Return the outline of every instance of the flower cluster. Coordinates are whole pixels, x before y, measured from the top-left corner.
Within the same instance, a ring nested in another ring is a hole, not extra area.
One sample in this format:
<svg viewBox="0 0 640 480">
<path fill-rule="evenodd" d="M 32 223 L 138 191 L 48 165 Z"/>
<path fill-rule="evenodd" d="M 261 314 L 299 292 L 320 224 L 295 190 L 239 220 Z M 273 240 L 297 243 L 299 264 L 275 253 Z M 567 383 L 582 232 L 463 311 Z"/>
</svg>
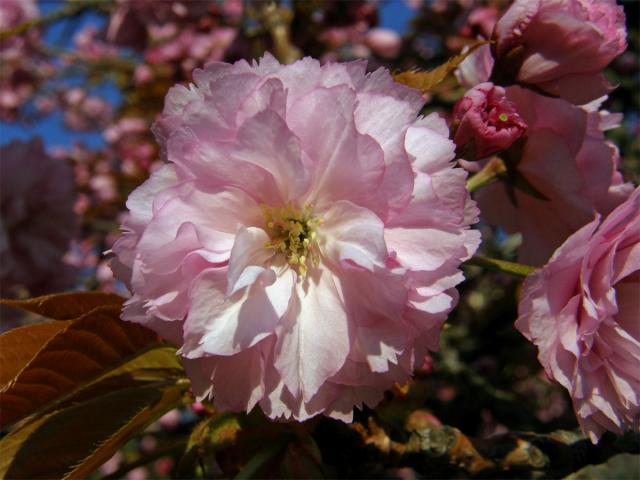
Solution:
<svg viewBox="0 0 640 480">
<path fill-rule="evenodd" d="M 461 66 L 458 75 L 463 85 L 474 86 L 454 108 L 454 120 L 465 130 L 455 136 L 460 146 L 472 141 L 484 147 L 479 156 L 501 149 L 507 174 L 503 182 L 491 184 L 475 194 L 483 215 L 490 223 L 523 235 L 518 259 L 543 268 L 530 276 L 524 284 L 517 328 L 539 348 L 539 358 L 549 377 L 563 385 L 571 395 L 580 425 L 595 441 L 607 430 L 621 432 L 626 428 L 638 429 L 640 410 L 637 394 L 640 386 L 634 367 L 640 360 L 640 340 L 636 327 L 639 309 L 637 302 L 639 264 L 633 253 L 639 245 L 638 190 L 624 181 L 619 170 L 619 150 L 602 132 L 618 126 L 622 116 L 600 109 L 611 88 L 601 70 L 627 48 L 623 9 L 611 1 L 571 0 L 549 1 L 515 1 L 496 23 L 492 36 L 494 43 L 477 49 Z M 490 113 L 495 85 L 487 80 L 503 85 L 505 101 L 526 127 L 518 144 L 511 146 L 518 135 L 505 128 L 502 138 Z M 465 166 L 477 171 L 479 167 L 465 161 Z"/>
<path fill-rule="evenodd" d="M 607 91 L 590 89 L 593 83 L 563 70 L 574 65 L 588 65 L 593 69 L 580 75 L 595 77 L 600 85 L 603 81 L 602 68 L 625 49 L 626 43 L 623 11 L 612 2 L 572 1 L 555 2 L 514 2 L 495 25 L 496 46 L 482 45 L 463 62 L 458 72 L 461 83 L 471 88 L 454 108 L 454 120 L 467 125 L 462 134 L 456 134 L 457 144 L 464 144 L 472 140 L 483 147 L 473 160 L 497 151 L 506 150 L 522 135 L 517 151 L 508 152 L 509 166 L 515 173 L 510 184 L 493 184 L 479 192 L 476 197 L 486 219 L 493 224 L 503 226 L 510 232 L 520 232 L 524 236 L 518 259 L 526 263 L 542 265 L 570 234 L 592 219 L 595 213 L 606 214 L 631 194 L 634 186 L 624 182 L 619 171 L 619 153 L 617 147 L 605 138 L 603 132 L 618 126 L 621 117 L 600 109 L 606 98 L 598 96 Z M 494 91 L 503 95 L 509 118 L 517 118 L 517 123 L 496 123 L 489 110 L 497 111 Z M 552 29 L 561 29 L 563 37 L 570 37 L 578 43 L 558 42 L 551 56 L 547 49 Z M 572 94 L 568 96 L 556 91 L 563 99 L 540 94 L 561 83 Z M 592 43 L 595 36 L 606 39 L 604 46 Z M 550 78 L 555 75 L 556 80 L 541 84 L 536 78 Z M 597 65 L 590 60 L 595 48 L 599 54 Z M 529 73 L 544 70 L 546 74 L 533 78 Z M 490 79 L 503 83 L 505 89 L 486 81 Z M 515 64 L 522 77 L 512 78 Z M 566 99 L 585 103 L 579 107 Z M 472 170 L 478 169 L 465 163 Z"/>
</svg>

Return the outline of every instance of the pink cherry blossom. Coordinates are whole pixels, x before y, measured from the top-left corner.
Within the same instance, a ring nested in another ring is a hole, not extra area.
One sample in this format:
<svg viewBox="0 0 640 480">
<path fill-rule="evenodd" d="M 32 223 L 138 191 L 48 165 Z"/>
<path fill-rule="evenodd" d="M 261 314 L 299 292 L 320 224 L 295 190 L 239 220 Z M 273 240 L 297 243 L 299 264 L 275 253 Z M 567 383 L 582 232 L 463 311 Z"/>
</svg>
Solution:
<svg viewBox="0 0 640 480">
<path fill-rule="evenodd" d="M 464 279 L 458 265 L 473 254 L 479 244 L 479 232 L 467 229 L 479 213 L 465 190 L 466 172 L 453 166 L 455 144 L 449 140 L 446 123 L 436 115 L 417 117 L 424 101 L 418 92 L 396 83 L 384 68 L 366 75 L 366 62 L 321 65 L 308 57 L 285 67 L 268 54 L 257 63 L 213 63 L 193 73 L 194 85 L 173 87 L 167 95 L 164 112 L 153 128 L 168 162 L 128 198 L 130 214 L 123 226 L 125 232 L 115 245 L 114 275 L 127 282 L 133 295 L 126 303 L 122 318 L 144 324 L 178 344 L 195 393 L 200 397 L 212 397 L 218 408 L 249 411 L 258 403 L 268 416 L 303 420 L 319 413 L 350 421 L 354 405 L 375 405 L 389 386 L 409 379 L 416 362 L 438 346 L 440 328 L 458 299 L 454 286 Z"/>
<path fill-rule="evenodd" d="M 468 91 L 456 104 L 453 110 L 453 121 L 456 126 L 454 141 L 459 147 L 463 147 L 471 143 L 474 157 L 469 160 L 479 159 L 508 148 L 526 131 L 526 125 L 515 109 L 515 105 L 506 99 L 504 88 L 488 83 L 482 83 Z"/>
<path fill-rule="evenodd" d="M 516 327 L 539 348 L 539 359 L 550 378 L 558 382 L 569 391 L 581 427 L 595 442 L 606 430 L 620 433 L 625 429 L 638 430 L 640 425 L 640 326 L 639 320 L 640 302 L 640 189 L 636 189 L 630 197 L 603 220 L 599 217 L 583 227 L 567 239 L 543 268 L 525 280 Z"/>
<path fill-rule="evenodd" d="M 34 293 L 40 293 L 65 287 L 73 273 L 63 262 L 63 257 L 76 231 L 77 221 L 73 208 L 75 196 L 72 169 L 65 161 L 48 157 L 40 140 L 26 142 L 14 141 L 0 148 L 0 257 L 0 283 L 3 295 L 8 295 L 15 286 L 27 287 Z"/>
<path fill-rule="evenodd" d="M 496 66 L 501 73 L 522 84 L 530 84 L 553 95 L 562 97 L 576 104 L 584 104 L 606 94 L 612 88 L 601 72 L 611 61 L 626 49 L 626 34 L 624 10 L 622 6 L 617 6 L 615 0 L 516 0 L 496 24 L 494 34 L 496 42 L 495 51 L 497 62 Z"/>
<path fill-rule="evenodd" d="M 508 196 L 507 187 L 501 183 L 488 185 L 477 192 L 476 197 L 484 217 L 492 224 L 502 226 L 509 232 L 522 232 L 523 243 L 519 251 L 519 261 L 538 266 L 543 264 L 568 236 L 593 219 L 595 212 L 606 214 L 625 199 L 632 192 L 632 185 L 623 181 L 618 169 L 619 153 L 616 146 L 604 139 L 603 131 L 616 126 L 621 116 L 597 110 L 604 99 L 583 107 L 577 107 L 563 100 L 539 95 L 519 87 L 508 87 L 506 91 L 508 100 L 515 104 L 516 110 L 528 126 L 526 137 L 516 169 L 526 182 L 545 198 L 539 198 L 518 188 L 513 189 L 513 200 Z"/>
</svg>

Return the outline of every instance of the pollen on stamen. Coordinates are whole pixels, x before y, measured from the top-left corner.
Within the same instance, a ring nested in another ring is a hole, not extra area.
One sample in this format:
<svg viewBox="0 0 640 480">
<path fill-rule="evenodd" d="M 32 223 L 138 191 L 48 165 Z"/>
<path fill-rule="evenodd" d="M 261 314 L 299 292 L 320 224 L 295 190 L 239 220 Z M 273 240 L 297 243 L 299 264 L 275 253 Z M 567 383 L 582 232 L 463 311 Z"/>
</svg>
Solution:
<svg viewBox="0 0 640 480">
<path fill-rule="evenodd" d="M 310 265 L 317 266 L 319 262 L 318 250 L 315 248 L 316 228 L 321 225 L 322 220 L 314 217 L 312 204 L 305 204 L 303 208 L 299 208 L 292 205 L 282 208 L 277 208 L 261 205 L 265 219 L 265 223 L 271 240 L 264 247 L 284 254 L 289 265 L 295 268 L 303 278 L 306 274 Z"/>
</svg>

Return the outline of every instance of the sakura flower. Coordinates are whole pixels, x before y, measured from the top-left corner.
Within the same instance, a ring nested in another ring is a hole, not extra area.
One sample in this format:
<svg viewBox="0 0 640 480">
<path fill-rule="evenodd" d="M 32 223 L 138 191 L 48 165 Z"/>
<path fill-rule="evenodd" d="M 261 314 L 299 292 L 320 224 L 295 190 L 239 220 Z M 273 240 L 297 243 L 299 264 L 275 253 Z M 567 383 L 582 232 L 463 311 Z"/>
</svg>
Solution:
<svg viewBox="0 0 640 480">
<path fill-rule="evenodd" d="M 622 6 L 617 6 L 615 0 L 515 0 L 496 25 L 494 29 L 496 66 L 499 76 L 505 80 L 533 86 L 555 96 L 560 96 L 576 104 L 584 104 L 609 92 L 612 88 L 601 72 L 611 61 L 626 49 L 626 34 L 624 10 Z"/>
<path fill-rule="evenodd" d="M 605 431 L 621 432 L 626 429 L 640 429 L 640 324 L 638 320 L 640 307 L 640 189 L 636 189 L 632 195 L 603 220 L 599 216 L 569 237 L 542 269 L 534 273 L 525 281 L 516 327 L 539 348 L 539 359 L 550 378 L 558 382 L 570 392 L 581 428 L 596 442 Z"/>
<path fill-rule="evenodd" d="M 490 223 L 503 226 L 509 232 L 522 232 L 523 242 L 519 252 L 519 261 L 537 266 L 543 265 L 555 250 L 574 232 L 593 219 L 595 213 L 607 214 L 627 197 L 634 188 L 628 183 L 624 183 L 618 170 L 619 154 L 616 146 L 605 140 L 603 131 L 617 126 L 620 117 L 598 109 L 603 99 L 583 107 L 577 107 L 561 99 L 545 97 L 519 87 L 508 87 L 506 91 L 506 98 L 515 105 L 517 112 L 528 126 L 522 149 L 515 166 L 519 175 L 541 195 L 537 197 L 518 188 L 514 189 L 510 198 L 507 187 L 501 183 L 492 184 L 478 191 L 476 198 L 484 216 Z"/>
<path fill-rule="evenodd" d="M 0 281 L 3 295 L 10 295 L 15 287 L 27 287 L 35 294 L 66 287 L 65 282 L 72 280 L 72 269 L 63 263 L 63 258 L 76 231 L 77 219 L 73 212 L 74 196 L 73 173 L 66 161 L 47 157 L 40 139 L 27 142 L 14 141 L 0 148 Z"/>
<path fill-rule="evenodd" d="M 456 127 L 454 142 L 459 146 L 468 146 L 470 143 L 473 154 L 471 160 L 482 158 L 501 150 L 506 150 L 526 131 L 526 125 L 516 111 L 514 104 L 508 101 L 505 96 L 505 90 L 501 87 L 488 83 L 482 83 L 468 91 L 456 104 L 453 111 L 453 120 Z"/>
<path fill-rule="evenodd" d="M 249 411 L 258 403 L 268 416 L 303 420 L 319 413 L 350 421 L 354 405 L 375 405 L 388 387 L 411 378 L 415 360 L 438 348 L 439 329 L 458 299 L 454 286 L 464 279 L 457 266 L 475 252 L 480 234 L 467 228 L 476 221 L 477 209 L 465 190 L 465 171 L 453 167 L 454 149 L 444 120 L 437 116 L 417 117 L 423 103 L 420 93 L 395 83 L 384 68 L 366 75 L 366 62 L 322 65 L 309 58 L 284 66 L 267 54 L 259 63 L 214 63 L 194 72 L 195 85 L 173 87 L 167 96 L 164 111 L 153 128 L 168 162 L 128 198 L 129 218 L 123 223 L 124 233 L 114 246 L 114 274 L 129 284 L 132 294 L 123 311 L 123 319 L 144 324 L 177 343 L 198 397 L 212 397 L 218 408 Z"/>
</svg>

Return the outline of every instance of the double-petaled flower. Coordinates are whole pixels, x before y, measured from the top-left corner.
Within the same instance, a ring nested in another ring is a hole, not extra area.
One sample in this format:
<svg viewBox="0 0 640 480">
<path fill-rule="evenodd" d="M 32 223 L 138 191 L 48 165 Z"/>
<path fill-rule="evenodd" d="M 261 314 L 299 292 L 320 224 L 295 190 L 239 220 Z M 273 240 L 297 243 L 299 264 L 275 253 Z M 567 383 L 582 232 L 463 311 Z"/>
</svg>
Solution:
<svg viewBox="0 0 640 480">
<path fill-rule="evenodd" d="M 249 410 L 258 403 L 268 416 L 304 419 L 319 413 L 350 420 L 354 405 L 377 404 L 386 388 L 410 378 L 414 364 L 430 349 L 437 349 L 440 328 L 458 298 L 454 287 L 464 278 L 457 266 L 475 252 L 480 234 L 467 228 L 476 221 L 477 209 L 465 190 L 465 171 L 453 167 L 454 149 L 445 121 L 436 116 L 417 117 L 423 103 L 419 92 L 394 83 L 386 69 L 365 74 L 366 62 L 322 65 L 308 58 L 284 67 L 267 54 L 259 63 L 214 64 L 194 73 L 195 85 L 174 87 L 167 96 L 164 112 L 154 129 L 168 162 L 129 197 L 125 233 L 114 246 L 116 274 L 129 283 L 132 295 L 123 313 L 125 319 L 145 324 L 177 343 L 197 395 L 211 396 L 222 409 Z"/>
</svg>

